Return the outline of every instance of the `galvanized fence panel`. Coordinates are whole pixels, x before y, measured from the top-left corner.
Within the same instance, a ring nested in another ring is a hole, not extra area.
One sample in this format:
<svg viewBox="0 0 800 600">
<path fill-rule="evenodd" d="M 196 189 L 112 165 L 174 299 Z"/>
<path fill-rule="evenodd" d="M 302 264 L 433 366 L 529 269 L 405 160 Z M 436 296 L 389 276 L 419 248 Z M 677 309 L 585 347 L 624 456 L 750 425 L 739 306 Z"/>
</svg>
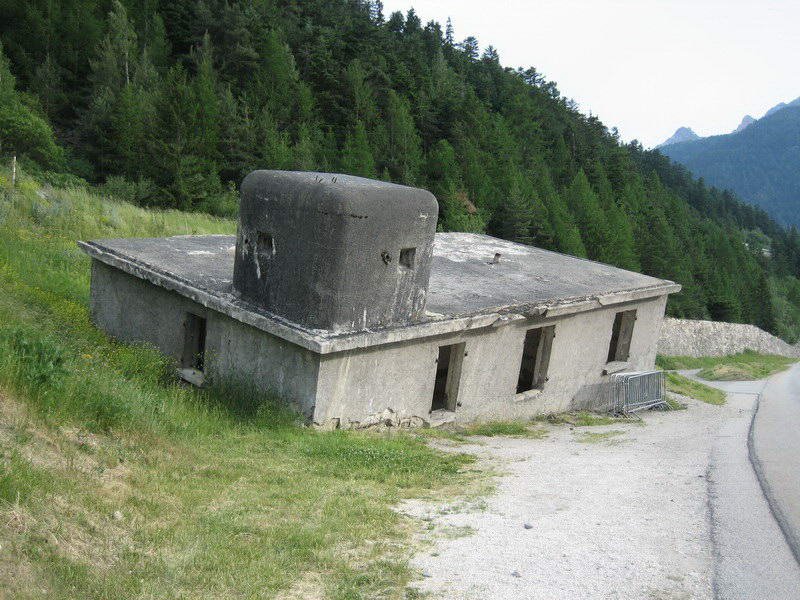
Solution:
<svg viewBox="0 0 800 600">
<path fill-rule="evenodd" d="M 610 406 L 613 413 L 627 414 L 666 404 L 666 380 L 664 371 L 650 371 L 648 372 L 641 372 L 621 373 L 613 375 L 609 385 Z"/>
</svg>

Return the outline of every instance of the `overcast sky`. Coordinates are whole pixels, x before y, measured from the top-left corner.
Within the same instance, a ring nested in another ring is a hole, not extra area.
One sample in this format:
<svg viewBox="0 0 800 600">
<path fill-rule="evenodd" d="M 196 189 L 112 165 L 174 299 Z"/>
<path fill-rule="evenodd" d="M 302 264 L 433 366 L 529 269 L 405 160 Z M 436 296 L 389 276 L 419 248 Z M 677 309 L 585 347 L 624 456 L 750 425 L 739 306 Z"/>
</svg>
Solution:
<svg viewBox="0 0 800 600">
<path fill-rule="evenodd" d="M 671 135 L 678 126 L 689 126 L 702 136 L 730 132 L 746 113 L 758 118 L 772 105 L 800 97 L 800 0 L 500 0 L 490 1 L 454 0 L 384 0 L 385 14 L 414 7 L 422 21 L 439 20 L 443 27 L 448 16 L 452 18 L 457 41 L 473 34 L 484 49 L 489 43 L 498 49 L 503 66 L 532 66 L 558 84 L 561 93 L 577 101 L 583 111 L 595 114 L 609 127 L 617 126 L 625 140 L 638 139 L 646 146 L 656 145 Z"/>
</svg>

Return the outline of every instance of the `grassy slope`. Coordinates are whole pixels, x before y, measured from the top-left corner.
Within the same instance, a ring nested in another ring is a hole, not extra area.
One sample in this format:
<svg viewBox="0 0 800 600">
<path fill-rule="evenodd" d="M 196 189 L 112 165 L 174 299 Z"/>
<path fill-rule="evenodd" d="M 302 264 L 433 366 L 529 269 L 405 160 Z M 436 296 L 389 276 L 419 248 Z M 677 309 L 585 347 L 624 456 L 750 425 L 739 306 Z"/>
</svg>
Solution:
<svg viewBox="0 0 800 600">
<path fill-rule="evenodd" d="M 234 231 L 234 223 L 195 214 L 148 211 L 98 197 L 81 188 L 42 191 L 36 181 L 24 180 L 12 196 L 7 187 L 7 173 L 0 172 L 0 545 L 0 587 L 9 597 L 98 598 L 194 598 L 271 597 L 279 592 L 289 597 L 401 597 L 409 574 L 404 555 L 410 527 L 390 507 L 403 497 L 438 493 L 464 484 L 469 457 L 436 453 L 413 436 L 317 432 L 294 424 L 294 416 L 241 390 L 227 395 L 215 390 L 201 392 L 175 383 L 165 359 L 152 349 L 119 345 L 91 327 L 87 311 L 89 261 L 75 247 L 75 239 L 122 236 L 151 236 Z"/>
<path fill-rule="evenodd" d="M 667 390 L 671 392 L 696 399 L 714 405 L 721 405 L 725 403 L 725 394 L 721 391 L 683 376 L 676 373 L 667 373 Z"/>
<path fill-rule="evenodd" d="M 776 355 L 765 355 L 750 351 L 746 351 L 739 354 L 717 357 L 659 356 L 656 363 L 660 368 L 669 370 L 684 369 L 701 369 L 698 375 L 702 378 L 709 380 L 747 380 L 762 379 L 787 368 L 798 360 Z"/>
</svg>

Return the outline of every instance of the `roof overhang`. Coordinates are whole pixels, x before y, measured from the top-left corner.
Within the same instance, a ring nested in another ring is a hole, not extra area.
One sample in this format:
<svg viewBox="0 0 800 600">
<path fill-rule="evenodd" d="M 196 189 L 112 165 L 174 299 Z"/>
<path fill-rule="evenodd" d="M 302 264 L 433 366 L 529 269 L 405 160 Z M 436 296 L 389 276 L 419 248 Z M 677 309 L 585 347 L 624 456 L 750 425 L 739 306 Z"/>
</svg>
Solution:
<svg viewBox="0 0 800 600">
<path fill-rule="evenodd" d="M 500 327 L 522 320 L 539 320 L 570 315 L 600 309 L 605 307 L 656 298 L 680 291 L 681 286 L 670 281 L 661 281 L 654 285 L 609 293 L 579 297 L 569 297 L 542 303 L 506 306 L 501 310 L 461 316 L 428 314 L 428 320 L 417 323 L 387 328 L 340 333 L 305 328 L 243 301 L 232 293 L 213 293 L 195 286 L 182 278 L 108 249 L 95 242 L 79 241 L 78 246 L 93 259 L 190 299 L 205 307 L 319 354 L 329 354 L 494 327 Z"/>
</svg>

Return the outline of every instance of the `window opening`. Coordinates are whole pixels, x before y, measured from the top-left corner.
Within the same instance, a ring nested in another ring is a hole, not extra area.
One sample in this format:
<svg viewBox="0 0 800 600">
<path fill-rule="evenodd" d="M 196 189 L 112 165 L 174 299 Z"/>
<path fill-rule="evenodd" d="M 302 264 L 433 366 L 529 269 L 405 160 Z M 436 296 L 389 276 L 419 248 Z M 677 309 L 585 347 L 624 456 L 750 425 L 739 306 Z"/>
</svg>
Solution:
<svg viewBox="0 0 800 600">
<path fill-rule="evenodd" d="M 607 361 L 610 362 L 624 362 L 628 360 L 629 356 L 634 324 L 636 320 L 636 310 L 628 310 L 616 313 L 612 329 L 612 333 Z"/>
<path fill-rule="evenodd" d="M 454 411 L 458 405 L 458 396 L 462 364 L 465 353 L 465 343 L 459 343 L 439 347 L 436 369 L 434 389 L 431 407 L 431 411 L 441 410 Z"/>
<path fill-rule="evenodd" d="M 198 371 L 203 372 L 205 365 L 206 323 L 206 319 L 191 313 L 187 313 L 184 325 L 184 349 L 182 357 L 181 366 L 184 368 L 194 369 Z"/>
<path fill-rule="evenodd" d="M 414 269 L 415 257 L 416 248 L 405 248 L 401 249 L 399 257 L 399 264 L 404 267 L 410 269 Z"/>
<path fill-rule="evenodd" d="M 527 330 L 525 337 L 517 385 L 517 393 L 522 393 L 527 391 L 543 389 L 545 383 L 547 379 L 552 343 L 555 333 L 555 325 Z"/>
</svg>

